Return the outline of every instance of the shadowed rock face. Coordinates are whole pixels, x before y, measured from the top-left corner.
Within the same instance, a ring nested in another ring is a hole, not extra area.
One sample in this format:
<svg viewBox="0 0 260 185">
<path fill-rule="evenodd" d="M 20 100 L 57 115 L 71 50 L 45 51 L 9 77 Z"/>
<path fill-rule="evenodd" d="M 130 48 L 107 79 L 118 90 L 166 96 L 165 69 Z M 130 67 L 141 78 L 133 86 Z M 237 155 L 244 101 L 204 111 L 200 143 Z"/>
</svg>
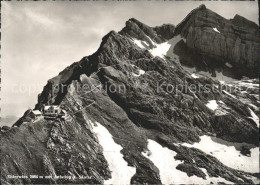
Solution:
<svg viewBox="0 0 260 185">
<path fill-rule="evenodd" d="M 257 70 L 260 59 L 260 53 L 259 55 L 260 46 L 259 27 L 254 23 L 238 15 L 236 15 L 233 19 L 229 20 L 226 19 L 208 9 L 204 6 L 201 6 L 190 13 L 176 28 L 175 35 L 179 34 L 186 39 L 187 52 L 192 52 L 198 55 L 199 53 L 201 59 L 206 61 L 208 65 L 212 65 L 213 62 L 221 63 L 220 66 L 224 67 L 224 64 L 227 62 L 233 65 L 234 71 L 238 71 L 232 76 L 239 78 L 243 76 L 257 77 Z M 183 61 L 187 60 L 185 54 L 182 55 Z M 196 66 L 202 61 L 198 61 L 193 65 Z"/>
<path fill-rule="evenodd" d="M 112 136 L 115 143 L 122 147 L 121 153 L 129 166 L 135 167 L 136 171 L 129 183 L 138 184 L 161 184 L 160 172 L 156 165 L 144 156 L 143 152 L 147 151 L 147 139 L 153 140 L 177 153 L 174 159 L 184 162 L 176 168 L 189 176 L 195 175 L 200 178 L 213 177 L 219 177 L 234 183 L 253 184 L 251 178 L 258 175 L 231 168 L 220 162 L 216 157 L 207 154 L 200 150 L 179 145 L 179 143 L 190 143 L 199 142 L 202 135 L 214 136 L 225 141 L 242 143 L 243 153 L 251 153 L 247 148 L 258 146 L 258 128 L 252 117 L 251 109 L 259 116 L 259 102 L 256 98 L 259 92 L 257 80 L 247 80 L 228 84 L 233 90 L 230 95 L 227 89 L 220 89 L 220 82 L 204 76 L 194 77 L 184 69 L 179 60 L 168 57 L 154 57 L 149 51 L 166 43 L 177 34 L 187 39 L 185 43 L 182 39 L 173 49 L 180 60 L 185 60 L 185 56 L 180 55 L 193 49 L 196 44 L 197 60 L 200 54 L 204 52 L 205 58 L 216 57 L 213 50 L 208 49 L 204 43 L 208 44 L 206 40 L 211 39 L 211 35 L 215 35 L 215 40 L 221 39 L 208 25 L 219 25 L 218 30 L 223 33 L 229 22 L 235 22 L 230 26 L 240 25 L 248 20 L 236 16 L 233 20 L 229 21 L 202 6 L 195 10 L 180 24 L 175 29 L 171 24 L 153 28 L 131 18 L 119 33 L 112 31 L 104 37 L 99 49 L 92 55 L 84 58 L 68 67 L 57 76 L 49 80 L 43 91 L 39 96 L 36 108 L 40 109 L 44 104 L 58 104 L 69 113 L 65 120 L 49 120 L 45 119 L 22 121 L 27 120 L 26 114 L 16 123 L 13 129 L 1 131 L 1 141 L 2 167 L 1 174 L 3 183 L 34 183 L 73 183 L 98 184 L 111 178 L 111 170 L 105 157 L 103 149 L 93 130 L 96 121 L 104 126 Z M 88 176 L 88 179 L 54 179 L 50 180 L 30 179 L 7 179 L 8 174 L 15 175 L 27 174 Z M 171 91 L 169 85 L 193 85 L 197 87 L 201 87 L 200 91 L 185 90 Z M 240 39 L 247 37 L 251 42 L 255 39 L 252 35 L 230 30 L 225 32 L 225 36 L 237 34 Z M 206 105 L 213 100 L 219 106 L 215 111 Z M 245 58 L 245 62 L 241 63 L 245 68 L 252 67 L 250 58 Z M 144 47 L 138 46 L 133 39 L 149 43 Z M 255 28 L 253 23 L 247 23 L 250 32 Z M 197 40 L 198 34 L 210 36 L 199 42 L 204 36 Z M 245 88 L 249 85 L 253 86 L 249 90 L 245 94 Z M 211 46 L 217 50 L 218 44 Z M 62 91 L 62 86 L 70 86 Z M 207 174 L 203 173 L 202 168 L 206 169 Z M 211 89 L 206 89 L 207 84 Z"/>
</svg>

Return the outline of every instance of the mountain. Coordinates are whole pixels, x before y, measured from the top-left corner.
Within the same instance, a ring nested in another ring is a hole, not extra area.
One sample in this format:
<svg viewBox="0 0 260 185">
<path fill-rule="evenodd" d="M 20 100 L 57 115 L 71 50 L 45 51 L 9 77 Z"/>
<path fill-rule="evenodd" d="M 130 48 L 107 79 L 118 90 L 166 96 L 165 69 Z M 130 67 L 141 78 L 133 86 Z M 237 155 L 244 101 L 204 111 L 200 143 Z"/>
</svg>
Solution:
<svg viewBox="0 0 260 185">
<path fill-rule="evenodd" d="M 259 38 L 255 24 L 238 15 L 231 20 L 226 20 L 203 5 L 192 11 L 178 26 L 167 24 L 156 27 L 151 27 L 135 19 L 128 20 L 125 27 L 119 32 L 111 31 L 104 37 L 98 50 L 94 53 L 69 66 L 48 82 L 39 96 L 35 109 L 42 110 L 45 105 L 58 105 L 67 112 L 65 119 L 42 119 L 31 120 L 28 112 L 9 130 L 1 130 L 1 178 L 3 184 L 53 184 L 57 183 L 98 184 L 188 184 L 195 183 L 202 184 L 219 183 L 254 184 L 259 182 L 259 150 L 258 145 L 259 117 L 259 82 L 254 74 L 258 64 Z M 36 178 L 20 178 L 16 175 L 40 175 Z"/>
</svg>

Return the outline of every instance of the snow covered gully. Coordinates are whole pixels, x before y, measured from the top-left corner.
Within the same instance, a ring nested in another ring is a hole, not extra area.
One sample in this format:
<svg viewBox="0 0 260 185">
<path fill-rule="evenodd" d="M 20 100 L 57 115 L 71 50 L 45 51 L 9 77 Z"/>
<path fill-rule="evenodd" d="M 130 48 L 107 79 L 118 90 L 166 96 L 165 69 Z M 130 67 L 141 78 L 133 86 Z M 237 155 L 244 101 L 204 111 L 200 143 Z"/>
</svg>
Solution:
<svg viewBox="0 0 260 185">
<path fill-rule="evenodd" d="M 93 131 L 96 135 L 100 144 L 103 148 L 103 152 L 104 156 L 108 163 L 112 178 L 104 181 L 104 184 L 117 184 L 115 185 L 124 184 L 130 184 L 130 183 L 132 176 L 136 173 L 136 169 L 137 168 L 128 166 L 128 163 L 123 159 L 123 155 L 119 152 L 122 150 L 122 147 L 116 143 L 114 141 L 111 134 L 109 132 L 106 128 L 96 121 L 94 125 L 90 120 L 89 120 L 93 128 Z"/>
</svg>

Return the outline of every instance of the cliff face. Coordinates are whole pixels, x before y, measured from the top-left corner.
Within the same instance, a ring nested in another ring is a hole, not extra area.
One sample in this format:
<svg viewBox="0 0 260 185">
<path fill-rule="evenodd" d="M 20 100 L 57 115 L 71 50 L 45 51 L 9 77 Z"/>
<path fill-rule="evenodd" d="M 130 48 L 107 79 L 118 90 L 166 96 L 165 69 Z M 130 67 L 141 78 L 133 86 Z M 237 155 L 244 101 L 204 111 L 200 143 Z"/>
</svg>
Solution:
<svg viewBox="0 0 260 185">
<path fill-rule="evenodd" d="M 184 57 L 173 52 L 177 48 L 180 54 L 185 53 L 191 42 L 193 22 L 198 20 L 188 16 L 174 31 L 174 26 L 168 25 L 152 28 L 134 19 L 127 21 L 124 29 L 118 33 L 112 31 L 104 37 L 98 51 L 92 55 L 84 58 L 65 69 L 60 74 L 49 81 L 40 95 L 36 108 L 40 109 L 44 104 L 51 104 L 58 105 L 68 112 L 65 120 L 56 119 L 52 120 L 43 119 L 33 120 L 26 123 L 20 120 L 13 129 L 1 131 L 1 156 L 2 163 L 1 178 L 3 183 L 8 184 L 44 183 L 127 184 L 161 184 L 180 183 L 187 184 L 196 182 L 202 184 L 217 183 L 217 182 L 250 184 L 257 183 L 258 168 L 253 161 L 257 159 L 258 134 L 257 115 L 259 115 L 257 96 L 259 92 L 257 80 L 247 80 L 228 83 L 222 88 L 220 82 L 202 75 L 187 73 L 181 64 Z M 23 174 L 51 175 L 53 177 L 60 175 L 70 175 L 72 179 L 11 179 L 6 176 Z M 233 20 L 235 25 L 240 25 L 244 20 Z M 225 159 L 232 155 L 233 164 Z M 205 141 L 209 142 L 205 145 L 215 147 L 201 147 Z M 248 58 L 242 65 L 250 63 Z M 194 91 L 190 86 L 201 89 Z M 207 11 L 202 7 L 197 11 Z M 244 36 L 238 31 L 239 38 Z M 190 21 L 191 25 L 186 23 Z"/>
<path fill-rule="evenodd" d="M 186 44 L 189 49 L 197 54 L 205 56 L 206 60 L 213 60 L 208 62 L 209 66 L 213 61 L 224 64 L 227 62 L 231 64 L 234 68 L 234 70 L 239 70 L 239 77 L 243 76 L 247 76 L 256 77 L 257 73 L 258 64 L 260 60 L 260 53 L 259 55 L 260 45 L 259 29 L 256 24 L 238 15 L 236 15 L 233 19 L 229 20 L 226 19 L 213 12 L 202 5 L 202 6 L 195 10 L 186 17 L 183 22 L 179 24 L 176 28 L 175 35 L 179 34 L 187 40 Z"/>
</svg>

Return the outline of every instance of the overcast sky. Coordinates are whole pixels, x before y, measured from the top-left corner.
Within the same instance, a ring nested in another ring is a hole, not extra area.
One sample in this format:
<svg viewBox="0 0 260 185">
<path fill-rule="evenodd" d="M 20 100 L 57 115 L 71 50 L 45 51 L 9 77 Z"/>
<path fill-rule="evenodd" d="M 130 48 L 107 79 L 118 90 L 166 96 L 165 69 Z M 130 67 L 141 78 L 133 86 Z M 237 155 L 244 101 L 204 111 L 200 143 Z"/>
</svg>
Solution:
<svg viewBox="0 0 260 185">
<path fill-rule="evenodd" d="M 10 115 L 21 116 L 28 107 L 33 108 L 37 101 L 37 96 L 42 90 L 48 79 L 56 76 L 59 72 L 72 63 L 79 60 L 84 56 L 90 55 L 97 50 L 103 36 L 112 30 L 119 31 L 124 27 L 126 21 L 133 17 L 150 26 L 157 26 L 166 23 L 170 23 L 176 25 L 193 9 L 204 3 L 210 9 L 216 12 L 226 18 L 233 18 L 235 14 L 239 14 L 254 22 L 258 23 L 258 6 L 257 2 L 194 2 L 190 1 L 182 2 L 171 2 L 155 1 L 132 2 L 106 2 L 102 1 L 96 2 L 92 1 L 88 2 L 60 2 L 54 1 L 46 2 L 42 1 L 36 2 L 1 2 L 2 6 L 2 30 L 1 51 L 2 87 L 1 98 L 2 116 Z"/>
</svg>

